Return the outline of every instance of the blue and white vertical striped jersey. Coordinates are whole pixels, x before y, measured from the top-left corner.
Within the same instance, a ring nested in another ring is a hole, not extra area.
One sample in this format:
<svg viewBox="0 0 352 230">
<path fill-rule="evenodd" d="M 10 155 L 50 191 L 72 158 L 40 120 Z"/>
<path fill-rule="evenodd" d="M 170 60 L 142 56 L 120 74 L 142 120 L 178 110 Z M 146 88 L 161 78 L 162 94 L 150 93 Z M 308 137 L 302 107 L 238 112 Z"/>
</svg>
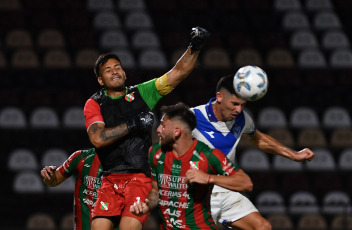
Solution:
<svg viewBox="0 0 352 230">
<path fill-rule="evenodd" d="M 194 137 L 210 146 L 210 147 L 219 149 L 235 164 L 236 145 L 237 146 L 243 133 L 250 135 L 254 133 L 256 129 L 253 121 L 251 117 L 243 110 L 238 116 L 236 116 L 235 120 L 226 122 L 218 121 L 214 114 L 212 104 L 216 102 L 216 98 L 214 97 L 206 104 L 195 107 L 191 109 L 196 116 L 197 122 L 197 126 L 192 133 Z M 213 190 L 217 190 L 218 186 L 215 186 Z"/>
</svg>

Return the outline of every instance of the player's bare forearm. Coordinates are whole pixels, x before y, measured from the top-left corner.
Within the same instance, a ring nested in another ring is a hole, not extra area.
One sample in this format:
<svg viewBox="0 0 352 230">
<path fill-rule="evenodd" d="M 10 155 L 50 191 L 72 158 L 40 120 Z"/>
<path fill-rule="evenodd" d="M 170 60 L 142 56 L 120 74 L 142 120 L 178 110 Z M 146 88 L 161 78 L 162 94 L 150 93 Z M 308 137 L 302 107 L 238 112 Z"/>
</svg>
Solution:
<svg viewBox="0 0 352 230">
<path fill-rule="evenodd" d="M 233 191 L 242 192 L 251 192 L 253 189 L 253 184 L 250 178 L 244 171 L 240 169 L 236 174 L 228 176 L 216 175 L 211 175 L 210 180 L 209 178 L 209 183 L 217 185 Z"/>
<path fill-rule="evenodd" d="M 157 189 L 153 188 L 152 189 L 148 195 L 147 199 L 148 199 L 149 202 L 148 205 L 150 211 L 156 208 L 158 204 L 159 200 L 159 193 Z"/>
<path fill-rule="evenodd" d="M 88 134 L 92 144 L 97 148 L 103 147 L 111 144 L 117 140 L 125 136 L 128 132 L 127 125 L 124 123 L 115 127 L 111 128 L 105 128 L 103 124 L 99 123 L 95 123 L 90 126 L 90 127 L 88 131 Z"/>
</svg>

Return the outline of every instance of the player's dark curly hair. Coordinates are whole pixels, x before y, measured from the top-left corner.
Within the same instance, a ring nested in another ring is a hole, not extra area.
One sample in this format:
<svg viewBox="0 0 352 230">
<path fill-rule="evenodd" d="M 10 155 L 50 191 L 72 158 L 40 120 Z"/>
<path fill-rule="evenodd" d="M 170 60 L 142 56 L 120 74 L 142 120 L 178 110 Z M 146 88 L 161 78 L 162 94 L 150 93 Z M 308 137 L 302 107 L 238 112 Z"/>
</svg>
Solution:
<svg viewBox="0 0 352 230">
<path fill-rule="evenodd" d="M 195 128 L 197 124 L 195 115 L 194 114 L 187 105 L 181 102 L 178 103 L 174 105 L 164 106 L 163 105 L 161 109 L 162 115 L 164 115 L 170 119 L 178 119 L 187 124 L 189 128 L 191 131 Z"/>
<path fill-rule="evenodd" d="M 120 62 L 121 65 L 121 63 L 120 58 L 115 54 L 111 53 L 108 53 L 100 55 L 96 61 L 94 69 L 94 72 L 97 78 L 98 77 L 100 76 L 100 67 L 106 63 L 109 59 L 115 59 Z"/>
<path fill-rule="evenodd" d="M 218 92 L 223 88 L 225 89 L 232 94 L 238 95 L 235 92 L 234 88 L 233 83 L 234 76 L 232 75 L 226 75 L 219 80 L 216 88 L 216 92 Z"/>
</svg>

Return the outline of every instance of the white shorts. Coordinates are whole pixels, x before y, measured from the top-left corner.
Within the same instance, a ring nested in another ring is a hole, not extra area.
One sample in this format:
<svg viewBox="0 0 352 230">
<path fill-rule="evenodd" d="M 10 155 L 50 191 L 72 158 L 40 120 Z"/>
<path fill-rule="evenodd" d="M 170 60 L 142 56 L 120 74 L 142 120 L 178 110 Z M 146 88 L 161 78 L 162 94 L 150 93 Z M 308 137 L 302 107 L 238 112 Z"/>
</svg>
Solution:
<svg viewBox="0 0 352 230">
<path fill-rule="evenodd" d="M 258 212 L 258 211 L 251 201 L 239 192 L 228 191 L 224 192 L 213 192 L 211 196 L 211 210 L 212 216 L 216 224 L 219 223 L 224 224 L 227 222 L 233 222 L 249 214 L 254 212 Z"/>
</svg>

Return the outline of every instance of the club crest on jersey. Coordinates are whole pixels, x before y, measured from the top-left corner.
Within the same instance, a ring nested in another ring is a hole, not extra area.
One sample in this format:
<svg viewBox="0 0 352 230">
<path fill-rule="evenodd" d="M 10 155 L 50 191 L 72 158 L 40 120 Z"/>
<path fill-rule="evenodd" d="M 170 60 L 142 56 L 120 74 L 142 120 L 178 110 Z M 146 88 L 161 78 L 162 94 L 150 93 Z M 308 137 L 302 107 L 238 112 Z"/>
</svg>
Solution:
<svg viewBox="0 0 352 230">
<path fill-rule="evenodd" d="M 133 101 L 135 99 L 134 94 L 135 93 L 130 93 L 126 95 L 125 96 L 125 100 L 129 102 Z"/>
<path fill-rule="evenodd" d="M 102 201 L 100 202 L 101 206 L 100 209 L 103 210 L 108 210 L 108 202 L 104 202 Z"/>
</svg>

